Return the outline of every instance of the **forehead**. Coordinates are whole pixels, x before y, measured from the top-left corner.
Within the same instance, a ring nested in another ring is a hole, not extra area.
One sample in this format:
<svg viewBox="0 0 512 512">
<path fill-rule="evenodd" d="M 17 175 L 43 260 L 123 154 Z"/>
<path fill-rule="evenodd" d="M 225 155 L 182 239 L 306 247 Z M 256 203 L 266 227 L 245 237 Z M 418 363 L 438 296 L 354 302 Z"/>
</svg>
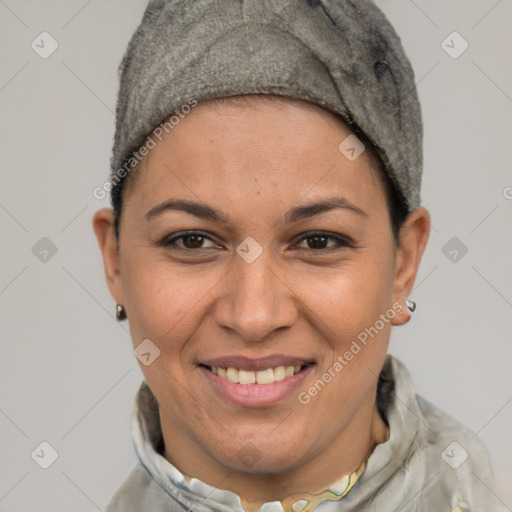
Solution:
<svg viewBox="0 0 512 512">
<path fill-rule="evenodd" d="M 279 191 L 296 200 L 308 192 L 313 195 L 341 187 L 354 196 L 374 195 L 383 189 L 377 158 L 368 147 L 353 162 L 340 151 L 340 144 L 354 135 L 348 126 L 335 114 L 307 101 L 268 95 L 246 95 L 202 101 L 168 133 L 164 133 L 162 138 L 143 160 L 127 187 L 137 189 L 147 198 L 152 197 L 155 201 L 163 195 L 189 188 L 189 192 L 243 200 L 248 186 L 260 188 L 258 195 Z"/>
</svg>

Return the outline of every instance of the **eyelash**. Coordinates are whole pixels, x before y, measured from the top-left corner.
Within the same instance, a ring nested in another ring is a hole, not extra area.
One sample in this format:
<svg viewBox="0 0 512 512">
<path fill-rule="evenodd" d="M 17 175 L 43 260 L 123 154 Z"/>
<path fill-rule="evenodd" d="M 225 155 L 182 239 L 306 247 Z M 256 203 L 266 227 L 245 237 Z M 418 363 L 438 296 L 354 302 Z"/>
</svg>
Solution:
<svg viewBox="0 0 512 512">
<path fill-rule="evenodd" d="M 353 248 L 355 247 L 344 238 L 324 231 L 312 231 L 308 232 L 298 240 L 297 244 L 300 243 L 309 238 L 318 237 L 323 237 L 331 240 L 335 240 L 338 246 L 317 249 L 307 248 L 303 248 L 295 249 L 300 251 L 307 250 L 317 252 L 328 252 L 341 249 L 346 247 Z M 208 235 L 200 231 L 186 231 L 188 232 L 183 232 L 175 236 L 168 236 L 162 239 L 157 245 L 173 250 L 175 249 L 185 251 L 194 251 L 210 249 L 211 248 L 189 248 L 176 246 L 175 241 L 186 238 L 189 236 L 198 236 L 211 241 L 214 242 Z M 176 247 L 170 247 L 174 245 Z"/>
</svg>

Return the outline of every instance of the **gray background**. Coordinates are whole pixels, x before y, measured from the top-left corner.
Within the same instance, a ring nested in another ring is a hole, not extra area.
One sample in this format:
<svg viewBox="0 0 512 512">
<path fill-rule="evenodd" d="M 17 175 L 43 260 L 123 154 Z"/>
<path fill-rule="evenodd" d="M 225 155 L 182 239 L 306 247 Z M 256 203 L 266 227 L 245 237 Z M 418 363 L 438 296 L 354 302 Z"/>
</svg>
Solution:
<svg viewBox="0 0 512 512">
<path fill-rule="evenodd" d="M 107 179 L 114 128 L 114 111 L 117 89 L 117 68 L 125 48 L 145 9 L 146 0 L 46 0 L 0 0 L 1 75 L 0 80 L 1 171 L 0 208 L 2 247 L 0 274 L 1 349 L 0 354 L 0 511 L 101 511 L 136 462 L 129 434 L 129 409 L 142 376 L 132 351 L 127 324 L 114 321 L 114 304 L 105 285 L 102 263 L 90 222 L 93 211 L 108 204 L 108 200 L 96 201 L 91 191 Z M 391 352 L 404 361 L 412 372 L 419 393 L 471 427 L 487 444 L 504 500 L 512 510 L 512 271 L 512 188 L 511 162 L 512 131 L 511 0 L 447 1 L 378 0 L 402 39 L 415 69 L 425 124 L 425 163 L 422 203 L 432 212 L 433 230 L 412 295 L 419 305 L 410 323 L 393 330 Z M 58 450 L 59 458 L 45 471 L 35 463 L 30 454 L 44 440 Z M 48 31 L 60 46 L 48 59 L 42 59 L 30 46 L 42 31 Z M 440 43 L 455 30 L 470 44 L 458 59 L 450 58 Z M 51 240 L 58 252 L 45 254 L 43 236 Z M 454 247 L 443 248 L 452 237 L 457 237 Z M 462 257 L 462 243 L 469 251 Z"/>
</svg>

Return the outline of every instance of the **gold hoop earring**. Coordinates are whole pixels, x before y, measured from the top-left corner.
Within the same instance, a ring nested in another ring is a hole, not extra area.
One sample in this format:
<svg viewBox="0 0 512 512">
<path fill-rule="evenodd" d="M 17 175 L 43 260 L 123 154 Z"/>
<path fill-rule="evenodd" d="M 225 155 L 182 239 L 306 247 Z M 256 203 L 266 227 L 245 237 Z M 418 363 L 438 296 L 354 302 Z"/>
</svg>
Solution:
<svg viewBox="0 0 512 512">
<path fill-rule="evenodd" d="M 119 304 L 116 304 L 116 320 L 119 321 L 125 320 L 127 317 L 126 312 L 123 306 Z"/>
<path fill-rule="evenodd" d="M 409 310 L 410 312 L 414 312 L 416 308 L 416 303 L 412 300 L 408 299 L 404 299 L 406 300 L 404 301 L 406 306 Z"/>
</svg>

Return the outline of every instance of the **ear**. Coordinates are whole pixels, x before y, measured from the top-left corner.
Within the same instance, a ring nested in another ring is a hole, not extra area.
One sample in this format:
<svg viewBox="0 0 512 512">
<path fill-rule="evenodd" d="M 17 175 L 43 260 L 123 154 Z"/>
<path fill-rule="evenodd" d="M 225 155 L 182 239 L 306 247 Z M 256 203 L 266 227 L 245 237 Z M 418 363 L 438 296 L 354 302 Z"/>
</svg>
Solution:
<svg viewBox="0 0 512 512">
<path fill-rule="evenodd" d="M 396 256 L 395 265 L 395 273 L 393 290 L 394 298 L 394 303 L 398 303 L 403 306 L 401 313 L 395 316 L 391 323 L 394 325 L 401 325 L 407 323 L 410 319 L 411 315 L 404 302 L 408 297 L 413 287 L 421 260 L 423 254 L 429 237 L 431 217 L 427 209 L 421 206 L 410 212 L 400 231 L 400 241 Z"/>
<path fill-rule="evenodd" d="M 121 279 L 119 254 L 117 241 L 114 228 L 114 211 L 110 208 L 104 208 L 97 211 L 93 217 L 93 226 L 103 258 L 104 268 L 107 284 L 111 294 L 115 301 L 120 304 L 124 304 Z"/>
</svg>

